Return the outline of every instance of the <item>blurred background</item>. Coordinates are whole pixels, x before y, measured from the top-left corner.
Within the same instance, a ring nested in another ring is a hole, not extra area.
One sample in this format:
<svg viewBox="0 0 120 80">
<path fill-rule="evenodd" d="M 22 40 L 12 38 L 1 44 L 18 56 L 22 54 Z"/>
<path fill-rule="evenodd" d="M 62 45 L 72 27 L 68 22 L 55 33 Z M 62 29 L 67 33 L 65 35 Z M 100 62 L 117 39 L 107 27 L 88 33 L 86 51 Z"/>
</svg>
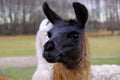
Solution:
<svg viewBox="0 0 120 80">
<path fill-rule="evenodd" d="M 94 65 L 110 64 L 111 65 L 113 64 L 120 65 L 120 0 L 0 0 L 0 77 L 2 76 L 11 78 L 14 80 L 30 80 L 32 76 L 32 75 L 35 71 L 37 65 L 35 45 L 35 36 L 38 29 L 40 23 L 45 17 L 42 10 L 42 5 L 44 1 L 47 1 L 51 8 L 61 16 L 61 17 L 66 18 L 75 18 L 74 9 L 73 11 L 72 3 L 76 1 L 79 2 L 83 3 L 88 8 L 89 12 L 89 16 L 88 21 L 86 25 L 86 31 L 88 34 L 88 38 L 91 57 L 91 64 Z"/>
</svg>

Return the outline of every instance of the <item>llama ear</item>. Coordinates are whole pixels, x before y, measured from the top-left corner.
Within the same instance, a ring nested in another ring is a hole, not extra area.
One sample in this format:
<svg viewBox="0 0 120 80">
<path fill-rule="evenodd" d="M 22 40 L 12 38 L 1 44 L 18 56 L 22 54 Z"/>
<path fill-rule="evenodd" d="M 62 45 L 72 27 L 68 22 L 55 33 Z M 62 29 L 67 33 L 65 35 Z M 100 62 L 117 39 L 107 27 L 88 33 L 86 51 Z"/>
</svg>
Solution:
<svg viewBox="0 0 120 80">
<path fill-rule="evenodd" d="M 49 21 L 53 24 L 54 24 L 60 21 L 63 21 L 61 17 L 60 17 L 52 10 L 51 10 L 46 2 L 44 2 L 43 7 L 44 14 L 45 14 Z"/>
<path fill-rule="evenodd" d="M 77 2 L 75 2 L 74 1 L 73 6 L 76 16 L 78 23 L 80 23 L 83 27 L 84 29 L 84 26 L 88 18 L 88 11 L 86 7 L 82 4 Z"/>
</svg>

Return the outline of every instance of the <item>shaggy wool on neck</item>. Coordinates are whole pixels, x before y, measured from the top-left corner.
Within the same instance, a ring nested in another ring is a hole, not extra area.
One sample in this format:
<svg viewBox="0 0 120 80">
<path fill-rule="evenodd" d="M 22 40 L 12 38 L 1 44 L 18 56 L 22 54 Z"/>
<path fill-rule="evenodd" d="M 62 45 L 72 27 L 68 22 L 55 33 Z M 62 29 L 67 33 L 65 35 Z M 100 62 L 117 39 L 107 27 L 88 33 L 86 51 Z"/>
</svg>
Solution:
<svg viewBox="0 0 120 80">
<path fill-rule="evenodd" d="M 82 44 L 84 48 L 83 49 L 85 50 L 83 50 L 85 54 L 81 61 L 79 61 L 78 65 L 78 69 L 76 70 L 77 69 L 73 70 L 75 69 L 68 69 L 67 66 L 66 68 L 64 64 L 60 63 L 55 63 L 53 68 L 54 70 L 53 76 L 53 80 L 90 80 L 90 64 L 89 53 L 88 55 L 89 52 L 87 46 L 88 48 L 87 42 L 86 35 L 83 40 Z"/>
</svg>

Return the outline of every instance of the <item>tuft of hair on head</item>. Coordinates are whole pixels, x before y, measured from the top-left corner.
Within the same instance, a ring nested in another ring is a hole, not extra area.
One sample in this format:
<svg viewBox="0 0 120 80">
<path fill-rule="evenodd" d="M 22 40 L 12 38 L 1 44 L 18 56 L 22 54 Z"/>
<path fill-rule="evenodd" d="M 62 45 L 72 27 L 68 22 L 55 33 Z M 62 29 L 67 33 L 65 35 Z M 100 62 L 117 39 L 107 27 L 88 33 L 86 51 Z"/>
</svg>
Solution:
<svg viewBox="0 0 120 80">
<path fill-rule="evenodd" d="M 48 19 L 44 19 L 44 21 L 43 19 L 39 27 L 40 31 L 42 31 L 46 32 L 50 30 L 53 26 L 49 21 Z"/>
</svg>

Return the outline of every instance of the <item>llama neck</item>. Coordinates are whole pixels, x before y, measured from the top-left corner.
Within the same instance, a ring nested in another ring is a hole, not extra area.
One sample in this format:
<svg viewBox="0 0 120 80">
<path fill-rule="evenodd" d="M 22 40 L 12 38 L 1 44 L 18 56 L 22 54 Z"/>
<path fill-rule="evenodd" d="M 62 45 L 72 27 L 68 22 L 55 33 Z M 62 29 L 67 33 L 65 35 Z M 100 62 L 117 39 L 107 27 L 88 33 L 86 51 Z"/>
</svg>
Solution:
<svg viewBox="0 0 120 80">
<path fill-rule="evenodd" d="M 54 68 L 53 80 L 90 80 L 90 65 L 89 52 L 87 46 L 88 48 L 87 41 L 86 36 L 85 36 L 83 44 L 84 46 L 84 52 L 85 56 L 84 57 L 77 65 L 78 66 L 77 70 L 75 69 L 68 69 L 64 64 L 60 63 L 54 63 L 54 67 L 53 70 Z"/>
<path fill-rule="evenodd" d="M 54 65 L 54 69 L 53 80 L 89 80 L 89 64 L 87 63 L 80 65 L 79 69 L 77 70 L 75 70 L 67 69 L 63 64 L 59 63 L 55 63 Z"/>
<path fill-rule="evenodd" d="M 71 69 L 67 69 L 69 68 L 65 67 L 66 66 L 61 63 L 55 63 L 54 66 L 53 80 L 90 80 L 90 70 L 89 57 L 87 56 L 81 61 L 80 61 L 79 65 L 79 69 L 77 70 Z"/>
</svg>

